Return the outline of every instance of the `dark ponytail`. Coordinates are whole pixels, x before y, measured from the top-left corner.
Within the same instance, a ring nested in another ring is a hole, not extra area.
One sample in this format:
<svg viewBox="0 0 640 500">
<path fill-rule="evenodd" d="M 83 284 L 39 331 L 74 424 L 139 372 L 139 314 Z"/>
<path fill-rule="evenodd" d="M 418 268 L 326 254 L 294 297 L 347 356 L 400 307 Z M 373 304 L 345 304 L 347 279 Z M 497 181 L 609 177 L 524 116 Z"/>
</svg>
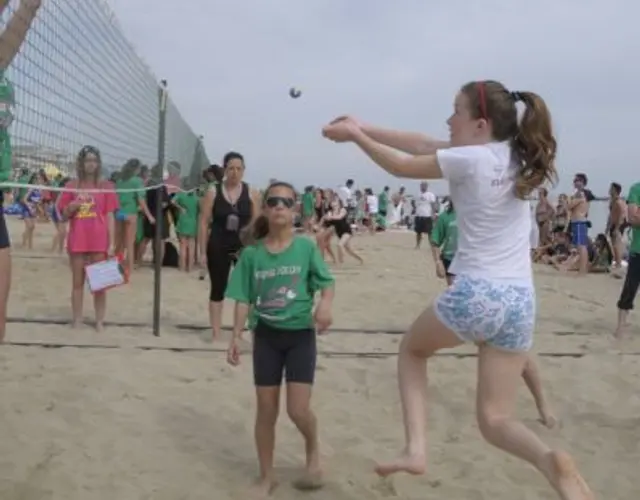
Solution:
<svg viewBox="0 0 640 500">
<path fill-rule="evenodd" d="M 512 142 L 512 147 L 521 163 L 521 167 L 516 177 L 516 195 L 521 198 L 529 197 L 533 191 L 547 183 L 554 184 L 558 178 L 555 166 L 555 161 L 557 149 L 557 143 L 553 133 L 551 116 L 547 105 L 540 96 L 532 92 L 518 92 L 512 94 L 525 104 L 525 110 L 519 125 L 518 132 Z"/>
<path fill-rule="evenodd" d="M 554 184 L 557 179 L 555 164 L 557 145 L 553 132 L 551 115 L 545 101 L 537 94 L 525 91 L 511 92 L 500 82 L 490 80 L 469 82 L 462 87 L 462 92 L 468 97 L 471 115 L 476 119 L 484 119 L 491 123 L 493 139 L 500 142 L 510 141 L 513 153 L 519 167 L 515 181 L 515 195 L 520 198 L 527 198 L 534 191 L 546 183 Z M 522 118 L 518 123 L 517 102 L 522 102 L 525 108 Z"/>
</svg>

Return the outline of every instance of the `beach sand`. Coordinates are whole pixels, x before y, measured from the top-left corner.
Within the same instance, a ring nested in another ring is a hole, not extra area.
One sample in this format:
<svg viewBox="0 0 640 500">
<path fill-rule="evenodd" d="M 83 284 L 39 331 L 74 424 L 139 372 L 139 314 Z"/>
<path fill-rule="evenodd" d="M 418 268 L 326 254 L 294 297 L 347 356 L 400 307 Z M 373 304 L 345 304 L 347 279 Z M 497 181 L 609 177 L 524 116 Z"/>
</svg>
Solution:
<svg viewBox="0 0 640 500">
<path fill-rule="evenodd" d="M 156 339 L 151 333 L 153 285 L 151 268 L 135 272 L 131 285 L 109 292 L 108 321 L 130 325 L 112 326 L 99 335 L 88 326 L 73 332 L 66 325 L 44 323 L 69 320 L 70 276 L 65 257 L 47 254 L 52 232 L 51 225 L 38 225 L 35 252 L 14 251 L 14 272 L 6 346 L 0 348 L 0 499 L 5 500 L 143 500 L 216 500 L 247 499 L 245 493 L 257 470 L 253 439 L 254 400 L 249 353 L 237 369 L 227 366 L 224 356 L 226 341 L 208 342 L 207 317 L 208 281 L 170 269 L 162 274 L 162 335 Z M 484 443 L 475 424 L 474 411 L 476 360 L 463 354 L 475 352 L 468 346 L 437 357 L 430 364 L 428 473 L 422 477 L 399 476 L 384 483 L 373 474 L 373 460 L 394 457 L 403 440 L 395 364 L 400 336 L 374 332 L 402 331 L 445 285 L 436 278 L 428 250 L 414 251 L 412 234 L 395 233 L 354 239 L 367 263 L 362 267 L 350 262 L 335 271 L 337 282 L 334 331 L 319 340 L 320 355 L 314 401 L 319 420 L 327 483 L 324 490 L 302 495 L 290 486 L 304 460 L 301 438 L 282 410 L 278 429 L 276 458 L 281 485 L 273 496 L 279 499 L 348 500 L 397 499 L 534 500 L 556 498 L 535 470 Z M 549 431 L 536 422 L 536 410 L 523 383 L 517 414 L 555 446 L 571 451 L 598 498 L 621 500 L 640 499 L 640 394 L 640 330 L 637 317 L 632 320 L 633 339 L 614 345 L 610 335 L 615 325 L 615 305 L 622 282 L 605 276 L 566 277 L 544 268 L 536 272 L 539 312 L 535 345 L 549 399 L 563 426 Z M 20 240 L 21 221 L 9 221 L 14 243 Z M 91 299 L 86 295 L 85 315 L 92 318 Z M 231 323 L 231 307 L 226 307 L 225 324 Z M 91 347 L 54 347 L 65 343 Z"/>
</svg>

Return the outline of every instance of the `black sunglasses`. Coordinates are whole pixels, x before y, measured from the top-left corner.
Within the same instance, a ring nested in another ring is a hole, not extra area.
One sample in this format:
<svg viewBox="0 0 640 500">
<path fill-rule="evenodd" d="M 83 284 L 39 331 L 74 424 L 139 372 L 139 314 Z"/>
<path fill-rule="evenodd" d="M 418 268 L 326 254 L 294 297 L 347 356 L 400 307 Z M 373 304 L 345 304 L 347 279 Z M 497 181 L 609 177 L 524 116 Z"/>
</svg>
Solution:
<svg viewBox="0 0 640 500">
<path fill-rule="evenodd" d="M 293 198 L 274 196 L 269 196 L 265 201 L 265 205 L 270 208 L 275 208 L 281 203 L 285 208 L 290 209 L 294 206 L 295 202 Z"/>
</svg>

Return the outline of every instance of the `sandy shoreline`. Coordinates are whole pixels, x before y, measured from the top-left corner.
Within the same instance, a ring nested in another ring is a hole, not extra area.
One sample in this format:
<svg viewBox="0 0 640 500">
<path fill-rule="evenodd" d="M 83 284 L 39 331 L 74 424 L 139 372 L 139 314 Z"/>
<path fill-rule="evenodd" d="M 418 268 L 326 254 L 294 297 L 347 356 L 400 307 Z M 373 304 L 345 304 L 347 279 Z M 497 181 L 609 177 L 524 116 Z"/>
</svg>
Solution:
<svg viewBox="0 0 640 500">
<path fill-rule="evenodd" d="M 8 327 L 8 343 L 88 344 L 104 348 L 49 348 L 6 345 L 0 351 L 0 395 L 2 403 L 0 454 L 0 496 L 3 500 L 184 499 L 238 499 L 257 470 L 252 434 L 254 404 L 249 357 L 235 370 L 225 365 L 223 352 L 201 352 L 208 349 L 224 351 L 226 342 L 207 343 L 208 332 L 182 328 L 178 325 L 206 326 L 208 283 L 170 269 L 163 273 L 162 337 L 151 336 L 153 285 L 150 268 L 134 274 L 132 285 L 110 292 L 108 321 L 146 325 L 137 327 L 111 327 L 99 336 L 88 326 L 74 332 L 64 325 L 12 322 Z M 415 252 L 410 235 L 392 234 L 354 240 L 367 262 L 362 268 L 350 263 L 336 271 L 337 291 L 334 332 L 320 340 L 321 355 L 314 404 L 319 417 L 329 485 L 324 490 L 303 496 L 313 499 L 387 499 L 390 493 L 372 474 L 372 459 L 394 455 L 402 439 L 395 372 L 395 354 L 400 336 L 357 332 L 403 330 L 418 312 L 445 286 L 437 280 L 427 250 Z M 637 317 L 632 320 L 635 337 L 616 346 L 609 337 L 615 326 L 615 305 L 622 282 L 603 275 L 579 279 L 561 276 L 549 269 L 537 269 L 538 311 L 535 351 L 544 354 L 540 361 L 548 397 L 564 424 L 561 430 L 548 431 L 535 423 L 536 411 L 523 384 L 518 414 L 554 444 L 572 451 L 598 497 L 625 500 L 640 499 L 637 465 L 640 460 L 640 330 Z M 452 498 L 505 500 L 554 498 L 535 471 L 483 443 L 474 420 L 475 359 L 450 356 L 436 357 L 430 369 L 429 474 L 420 478 L 399 477 L 393 481 L 398 499 Z M 49 254 L 51 226 L 37 225 L 34 252 L 14 251 L 14 277 L 10 310 L 11 318 L 68 320 L 70 279 L 65 258 Z M 278 427 L 277 462 L 284 483 L 273 498 L 292 499 L 302 497 L 286 483 L 294 476 L 303 458 L 301 439 L 283 414 Z M 21 221 L 9 222 L 14 243 L 19 240 Z M 92 318 L 90 295 L 86 295 L 85 316 Z M 225 324 L 231 324 L 231 307 L 226 307 Z"/>
</svg>

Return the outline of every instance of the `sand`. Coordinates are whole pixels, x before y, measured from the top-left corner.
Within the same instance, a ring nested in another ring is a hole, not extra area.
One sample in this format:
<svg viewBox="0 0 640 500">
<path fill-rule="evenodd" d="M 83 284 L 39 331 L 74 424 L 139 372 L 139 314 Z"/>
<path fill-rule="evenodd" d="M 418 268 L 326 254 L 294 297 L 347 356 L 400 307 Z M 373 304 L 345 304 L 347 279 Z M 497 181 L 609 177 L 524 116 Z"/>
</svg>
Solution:
<svg viewBox="0 0 640 500">
<path fill-rule="evenodd" d="M 208 331 L 180 328 L 180 324 L 206 326 L 208 283 L 170 269 L 162 277 L 162 336 L 151 336 L 152 271 L 144 268 L 135 274 L 131 285 L 110 292 L 108 320 L 135 326 L 111 326 L 101 335 L 88 327 L 73 332 L 65 325 L 12 322 L 8 327 L 8 344 L 0 349 L 0 499 L 135 500 L 220 500 L 241 499 L 257 471 L 252 432 L 254 409 L 250 357 L 246 354 L 240 367 L 233 369 L 224 362 L 225 341 L 207 342 Z M 365 332 L 401 331 L 445 285 L 436 279 L 427 250 L 415 251 L 410 233 L 358 237 L 355 243 L 367 261 L 363 268 L 349 262 L 338 270 L 334 331 L 319 341 L 320 355 L 314 405 L 319 418 L 327 481 L 325 490 L 302 495 L 289 485 L 303 462 L 302 442 L 283 410 L 278 426 L 277 465 L 282 483 L 273 498 L 326 500 L 405 499 L 526 500 L 555 498 L 535 470 L 482 442 L 474 419 L 475 361 L 471 356 L 439 356 L 430 364 L 429 465 L 425 477 L 399 476 L 384 484 L 372 473 L 373 459 L 392 457 L 403 443 L 395 366 L 399 335 Z M 554 445 L 571 450 L 598 498 L 625 500 L 640 499 L 638 468 L 640 461 L 640 329 L 636 318 L 632 327 L 635 337 L 616 346 L 609 337 L 615 326 L 615 304 L 622 282 L 605 276 L 568 277 L 540 268 L 535 279 L 540 298 L 536 343 L 548 396 L 563 426 L 551 431 L 536 423 L 536 411 L 523 383 L 517 414 Z M 69 319 L 70 276 L 64 257 L 47 254 L 52 228 L 38 225 L 35 252 L 14 251 L 14 274 L 10 316 L 55 322 Z M 14 241 L 19 241 L 20 221 L 9 222 Z M 92 317 L 91 301 L 87 295 L 86 317 Z M 54 347 L 50 345 L 79 344 L 87 347 Z M 225 323 L 231 322 L 231 309 L 227 307 Z M 470 347 L 452 353 L 474 353 Z"/>
</svg>

